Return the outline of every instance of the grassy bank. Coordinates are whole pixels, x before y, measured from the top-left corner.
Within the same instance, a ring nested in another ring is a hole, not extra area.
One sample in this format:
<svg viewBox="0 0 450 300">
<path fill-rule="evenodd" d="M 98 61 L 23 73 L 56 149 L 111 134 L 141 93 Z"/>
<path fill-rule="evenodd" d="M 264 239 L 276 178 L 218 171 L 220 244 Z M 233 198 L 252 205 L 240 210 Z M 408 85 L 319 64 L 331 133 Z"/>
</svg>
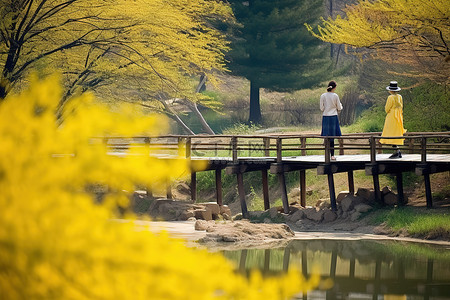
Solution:
<svg viewBox="0 0 450 300">
<path fill-rule="evenodd" d="M 432 210 L 420 207 L 399 207 L 392 209 L 382 209 L 375 212 L 371 217 L 374 224 L 383 224 L 389 232 L 395 235 L 403 235 L 420 238 L 431 239 L 437 239 L 450 240 L 450 209 L 440 208 L 442 209 L 432 209 Z"/>
</svg>

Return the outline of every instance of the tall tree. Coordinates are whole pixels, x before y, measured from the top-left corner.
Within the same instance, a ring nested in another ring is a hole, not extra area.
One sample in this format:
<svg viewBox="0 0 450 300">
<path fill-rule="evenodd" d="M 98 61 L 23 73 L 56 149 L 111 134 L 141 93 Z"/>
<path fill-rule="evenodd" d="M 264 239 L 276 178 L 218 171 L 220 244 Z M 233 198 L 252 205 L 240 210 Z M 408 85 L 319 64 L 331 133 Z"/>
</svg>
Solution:
<svg viewBox="0 0 450 300">
<path fill-rule="evenodd" d="M 223 36 L 207 23 L 210 16 L 227 17 L 231 14 L 229 8 L 219 1 L 199 0 L 101 0 L 97 1 L 83 0 L 0 0 L 0 101 L 12 90 L 18 87 L 30 70 L 38 70 L 44 74 L 57 70 L 64 75 L 65 92 L 59 108 L 73 95 L 86 90 L 102 89 L 102 96 L 113 98 L 118 95 L 112 92 L 118 89 L 128 89 L 129 100 L 146 100 L 148 104 L 154 105 L 150 100 L 161 103 L 171 98 L 184 98 L 194 102 L 201 100 L 189 77 L 207 74 L 212 82 L 212 70 L 223 70 L 223 51 L 227 49 Z M 159 108 L 170 114 L 160 103 Z"/>
<path fill-rule="evenodd" d="M 234 74 L 247 78 L 250 82 L 250 103 L 249 122 L 257 123 L 261 122 L 260 89 L 264 88 L 275 91 L 289 91 L 314 85 L 323 80 L 325 71 L 329 65 L 329 59 L 324 44 L 312 38 L 303 23 L 315 23 L 324 10 L 322 0 L 281 0 L 277 1 L 269 0 L 232 0 L 230 2 L 238 24 L 234 29 L 234 33 L 229 60 L 229 67 Z"/>
<path fill-rule="evenodd" d="M 411 74 L 415 77 L 424 77 L 441 82 L 449 83 L 450 73 L 450 2 L 446 0 L 379 0 L 375 1 L 361 1 L 357 4 L 348 6 L 344 11 L 346 15 L 345 19 L 339 16 L 334 19 L 330 18 L 324 21 L 322 26 L 318 26 L 315 33 L 310 25 L 309 30 L 317 37 L 324 41 L 352 46 L 360 53 L 385 60 L 399 62 L 414 68 Z"/>
</svg>

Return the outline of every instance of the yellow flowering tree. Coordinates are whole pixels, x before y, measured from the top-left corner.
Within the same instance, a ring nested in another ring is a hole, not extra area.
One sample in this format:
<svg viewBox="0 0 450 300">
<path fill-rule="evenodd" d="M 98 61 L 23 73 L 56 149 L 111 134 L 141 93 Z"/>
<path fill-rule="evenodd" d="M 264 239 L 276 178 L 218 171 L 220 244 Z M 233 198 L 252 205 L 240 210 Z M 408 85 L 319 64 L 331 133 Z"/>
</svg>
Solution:
<svg viewBox="0 0 450 300">
<path fill-rule="evenodd" d="M 327 42 L 343 44 L 357 48 L 369 50 L 363 52 L 385 60 L 403 63 L 413 67 L 415 71 L 411 75 L 433 79 L 441 83 L 449 82 L 450 74 L 450 2 L 446 0 L 383 0 L 367 1 L 361 0 L 355 5 L 347 6 L 344 10 L 346 15 L 343 19 L 340 15 L 335 19 L 324 20 L 322 26 L 318 26 L 316 32 L 308 25 L 309 30 L 317 37 Z"/>
<path fill-rule="evenodd" d="M 263 299 L 284 299 L 317 283 L 317 276 L 306 283 L 295 270 L 281 278 L 263 279 L 256 273 L 248 279 L 236 274 L 230 264 L 220 255 L 188 248 L 180 241 L 171 238 L 165 234 L 155 235 L 144 227 L 137 228 L 132 222 L 112 222 L 113 208 L 118 204 L 124 205 L 128 198 L 120 191 L 133 189 L 136 184 L 148 184 L 160 180 L 164 181 L 187 172 L 186 160 L 180 159 L 163 162 L 137 152 L 121 157 L 107 155 L 105 146 L 90 138 L 113 133 L 128 136 L 135 134 L 157 134 L 161 119 L 143 116 L 126 106 L 112 113 L 96 103 L 90 95 L 77 96 L 63 111 L 65 122 L 58 126 L 55 113 L 62 91 L 55 78 L 39 81 L 34 78 L 30 89 L 16 95 L 10 94 L 0 105 L 0 135 L 2 139 L 0 156 L 0 298 L 9 299 Z M 112 192 L 107 195 L 103 204 L 95 204 L 85 186 L 95 183 L 107 184 Z"/>
<path fill-rule="evenodd" d="M 121 100 L 132 101 L 146 101 L 146 105 L 156 110 L 173 113 L 164 101 L 174 97 L 186 99 L 193 103 L 207 100 L 197 93 L 190 78 L 207 74 L 209 80 L 214 81 L 213 71 L 224 70 L 224 51 L 228 48 L 225 40 L 218 30 L 214 29 L 208 21 L 212 18 L 227 18 L 231 16 L 230 10 L 222 1 L 198 0 L 102 0 L 96 1 L 82 0 L 1 0 L 0 8 L 0 101 L 12 90 L 20 90 L 30 70 L 38 70 L 43 76 L 58 70 L 63 74 L 64 91 L 60 107 L 73 95 L 77 95 L 87 90 L 98 91 L 98 95 L 107 100 L 116 100 L 118 92 Z"/>
</svg>

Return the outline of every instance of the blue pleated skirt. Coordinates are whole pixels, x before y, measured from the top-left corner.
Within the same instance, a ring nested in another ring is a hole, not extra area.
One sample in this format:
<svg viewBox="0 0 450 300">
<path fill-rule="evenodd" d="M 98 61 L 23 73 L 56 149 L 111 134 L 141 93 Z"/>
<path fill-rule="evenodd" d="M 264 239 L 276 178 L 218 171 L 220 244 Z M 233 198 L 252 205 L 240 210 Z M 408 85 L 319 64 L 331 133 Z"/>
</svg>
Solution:
<svg viewBox="0 0 450 300">
<path fill-rule="evenodd" d="M 322 121 L 322 129 L 321 136 L 342 136 L 339 124 L 338 115 L 333 115 L 335 116 L 323 116 Z"/>
</svg>

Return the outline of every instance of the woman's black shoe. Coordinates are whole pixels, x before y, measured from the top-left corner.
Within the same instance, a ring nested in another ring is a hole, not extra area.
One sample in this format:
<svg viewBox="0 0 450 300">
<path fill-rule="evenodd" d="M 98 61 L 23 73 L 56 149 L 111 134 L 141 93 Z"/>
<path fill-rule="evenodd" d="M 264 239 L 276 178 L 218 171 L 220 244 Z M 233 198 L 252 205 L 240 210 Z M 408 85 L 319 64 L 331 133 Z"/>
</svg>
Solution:
<svg viewBox="0 0 450 300">
<path fill-rule="evenodd" d="M 400 151 L 398 151 L 394 153 L 388 158 L 392 159 L 390 158 L 402 158 L 402 155 Z"/>
</svg>

